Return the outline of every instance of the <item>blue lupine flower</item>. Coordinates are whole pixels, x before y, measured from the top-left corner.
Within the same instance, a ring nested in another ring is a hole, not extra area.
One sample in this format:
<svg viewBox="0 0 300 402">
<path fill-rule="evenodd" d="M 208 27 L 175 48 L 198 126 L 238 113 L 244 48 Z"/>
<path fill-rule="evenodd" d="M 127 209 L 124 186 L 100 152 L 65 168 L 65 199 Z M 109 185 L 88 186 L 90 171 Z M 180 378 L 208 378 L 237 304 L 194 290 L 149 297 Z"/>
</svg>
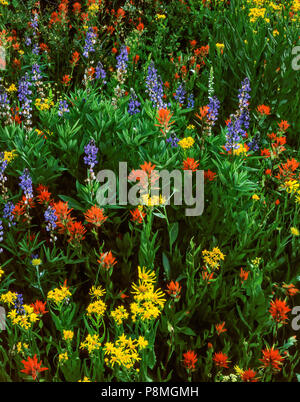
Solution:
<svg viewBox="0 0 300 402">
<path fill-rule="evenodd" d="M 60 99 L 59 104 L 58 116 L 63 116 L 64 113 L 66 113 L 70 112 L 69 107 L 69 106 L 66 100 L 61 100 Z"/>
<path fill-rule="evenodd" d="M 163 101 L 163 86 L 161 78 L 158 75 L 153 62 L 152 61 L 148 68 L 148 74 L 146 80 L 146 93 L 148 93 L 151 100 L 154 108 L 162 109 L 166 109 L 168 107 Z"/>
<path fill-rule="evenodd" d="M 36 32 L 38 29 L 38 15 L 39 14 L 35 13 L 33 18 L 32 18 L 30 22 L 31 22 L 31 26 Z"/>
<path fill-rule="evenodd" d="M 219 107 L 220 107 L 220 103 L 217 97 L 215 96 L 211 97 L 209 97 L 208 112 L 208 118 L 211 123 L 212 127 L 214 125 L 217 119 L 218 115 Z"/>
<path fill-rule="evenodd" d="M 30 176 L 29 171 L 27 168 L 25 168 L 22 175 L 19 178 L 20 180 L 20 184 L 19 184 L 21 188 L 24 192 L 26 199 L 30 199 L 33 198 L 32 180 Z"/>
<path fill-rule="evenodd" d="M 12 212 L 14 209 L 15 205 L 10 201 L 9 201 L 4 205 L 3 214 L 3 218 L 7 219 L 9 220 L 8 225 L 9 227 L 16 224 L 16 222 L 13 222 L 14 216 Z"/>
<path fill-rule="evenodd" d="M 136 114 L 140 112 L 139 107 L 142 104 L 137 100 L 137 96 L 133 90 L 131 90 L 131 96 L 128 105 L 128 113 L 131 115 Z"/>
<path fill-rule="evenodd" d="M 31 38 L 30 37 L 26 37 L 25 40 L 25 44 L 26 46 L 30 46 L 32 42 Z"/>
<path fill-rule="evenodd" d="M 55 229 L 57 225 L 56 224 L 57 218 L 55 208 L 48 206 L 47 210 L 45 211 L 44 216 L 46 223 L 47 223 L 46 228 L 47 231 L 51 231 Z"/>
<path fill-rule="evenodd" d="M 90 170 L 92 170 L 94 166 L 98 163 L 97 158 L 98 148 L 96 147 L 94 139 L 91 139 L 87 145 L 84 148 L 86 156 L 84 156 L 84 163 L 88 165 L 89 165 Z"/>
<path fill-rule="evenodd" d="M 0 220 L 0 243 L 4 242 L 3 241 L 3 236 L 4 232 L 3 231 L 3 227 L 2 220 Z M 0 253 L 4 252 L 3 251 L 3 248 L 0 248 Z"/>
<path fill-rule="evenodd" d="M 249 151 L 253 151 L 254 152 L 258 150 L 259 149 L 259 145 L 260 135 L 258 134 L 256 134 L 247 144 L 249 148 Z"/>
<path fill-rule="evenodd" d="M 94 45 L 96 42 L 96 33 L 94 32 L 92 27 L 89 27 L 88 32 L 87 30 L 83 54 L 84 57 L 88 58 L 90 52 L 95 52 Z"/>
<path fill-rule="evenodd" d="M 25 75 L 21 77 L 18 83 L 18 98 L 20 102 L 24 102 L 24 103 L 29 101 L 31 100 L 27 97 L 29 96 L 33 93 L 32 92 L 30 89 L 30 87 L 32 84 L 29 79 L 29 77 L 28 73 L 25 73 Z"/>
<path fill-rule="evenodd" d="M 103 84 L 105 84 L 108 82 L 104 79 L 106 79 L 106 73 L 101 62 L 98 62 L 98 63 L 95 69 L 95 79 L 99 79 L 101 78 L 103 80 Z"/>
<path fill-rule="evenodd" d="M 189 109 L 193 109 L 194 107 L 194 95 L 192 94 L 190 94 L 187 99 L 187 108 Z"/>
<path fill-rule="evenodd" d="M 39 49 L 40 51 L 39 46 L 39 44 L 34 44 L 32 51 L 32 52 L 34 55 L 38 55 L 39 53 Z"/>
<path fill-rule="evenodd" d="M 178 146 L 179 138 L 177 137 L 176 136 L 173 132 L 168 139 L 167 138 L 166 142 L 171 144 L 172 147 L 176 147 Z"/>
<path fill-rule="evenodd" d="M 17 299 L 16 299 L 14 304 L 14 308 L 17 312 L 19 314 L 25 314 L 25 311 L 23 305 L 24 303 L 22 294 L 17 294 Z"/>
<path fill-rule="evenodd" d="M 183 104 L 185 100 L 185 97 L 186 91 L 183 84 L 180 84 L 176 90 L 175 93 L 174 98 L 181 104 Z"/>
<path fill-rule="evenodd" d="M 128 53 L 127 48 L 124 44 L 121 48 L 120 53 L 117 57 L 116 60 L 117 60 L 116 69 L 123 72 L 126 72 L 127 68 L 128 60 Z"/>
<path fill-rule="evenodd" d="M 246 132 L 245 128 L 249 128 L 249 122 L 250 118 L 248 106 L 250 97 L 249 92 L 251 91 L 249 78 L 248 80 L 247 76 L 242 83 L 241 90 L 240 88 L 238 97 L 239 101 L 239 108 L 235 115 L 230 115 L 230 121 L 227 126 L 226 141 L 225 148 L 228 152 L 233 149 L 237 149 L 241 140 L 241 138 L 246 136 Z"/>
<path fill-rule="evenodd" d="M 37 64 L 33 64 L 32 69 L 32 80 L 34 81 L 38 81 L 42 78 L 40 72 L 41 74 L 40 70 L 40 66 Z"/>
</svg>

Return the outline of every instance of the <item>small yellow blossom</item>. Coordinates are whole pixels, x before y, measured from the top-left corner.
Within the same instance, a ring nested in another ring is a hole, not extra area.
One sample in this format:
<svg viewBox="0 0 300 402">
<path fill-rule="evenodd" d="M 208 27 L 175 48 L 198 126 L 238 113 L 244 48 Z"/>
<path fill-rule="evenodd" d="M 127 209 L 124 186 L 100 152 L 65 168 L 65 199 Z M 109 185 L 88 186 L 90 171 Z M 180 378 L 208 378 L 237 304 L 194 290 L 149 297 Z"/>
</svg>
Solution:
<svg viewBox="0 0 300 402">
<path fill-rule="evenodd" d="M 63 330 L 63 339 L 67 341 L 72 340 L 74 336 L 74 332 L 71 330 Z"/>
<path fill-rule="evenodd" d="M 181 148 L 185 149 L 189 149 L 189 148 L 193 147 L 193 146 L 195 142 L 195 140 L 191 137 L 187 137 L 185 138 L 184 138 L 178 142 L 178 144 Z"/>
<path fill-rule="evenodd" d="M 252 199 L 256 201 L 257 201 L 261 198 L 256 194 L 254 194 L 253 196 L 252 194 Z"/>
<path fill-rule="evenodd" d="M 299 236 L 299 234 L 300 234 L 298 229 L 295 227 L 291 227 L 291 229 L 290 230 L 292 235 L 295 236 Z"/>
</svg>

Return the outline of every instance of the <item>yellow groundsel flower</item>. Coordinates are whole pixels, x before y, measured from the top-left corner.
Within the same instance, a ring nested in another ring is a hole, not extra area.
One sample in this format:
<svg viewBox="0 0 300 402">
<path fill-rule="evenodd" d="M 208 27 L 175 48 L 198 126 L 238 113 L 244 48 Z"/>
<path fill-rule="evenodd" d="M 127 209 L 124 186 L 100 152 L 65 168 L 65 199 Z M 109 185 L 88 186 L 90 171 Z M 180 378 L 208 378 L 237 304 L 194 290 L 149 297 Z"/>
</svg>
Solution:
<svg viewBox="0 0 300 402">
<path fill-rule="evenodd" d="M 29 346 L 27 343 L 18 342 L 16 346 L 17 348 L 17 352 L 20 353 L 24 353 L 24 349 L 28 350 Z"/>
<path fill-rule="evenodd" d="M 120 306 L 115 309 L 116 310 L 111 311 L 111 315 L 117 324 L 120 325 L 124 322 L 122 321 L 126 319 L 129 317 L 129 313 L 127 311 L 124 306 Z"/>
<path fill-rule="evenodd" d="M 216 45 L 217 49 L 222 50 L 220 49 L 224 49 L 225 45 L 222 43 L 216 43 Z"/>
<path fill-rule="evenodd" d="M 300 234 L 298 229 L 295 227 L 291 227 L 291 229 L 290 230 L 292 235 L 295 236 L 299 236 L 299 234 Z"/>
<path fill-rule="evenodd" d="M 49 291 L 47 297 L 48 299 L 53 301 L 57 305 L 61 304 L 63 301 L 68 300 L 69 296 L 71 296 L 71 294 L 66 285 L 65 284 L 60 286 L 62 287 L 60 288 L 56 288 L 53 290 Z"/>
<path fill-rule="evenodd" d="M 252 197 L 252 199 L 256 201 L 260 199 L 260 197 L 256 194 L 255 193 Z"/>
<path fill-rule="evenodd" d="M 297 191 L 299 189 L 300 185 L 298 181 L 296 180 L 289 180 L 284 183 L 285 190 L 286 188 L 287 193 L 293 193 Z"/>
<path fill-rule="evenodd" d="M 161 19 L 165 19 L 166 17 L 166 15 L 164 14 L 156 14 L 156 18 L 157 20 Z"/>
<path fill-rule="evenodd" d="M 84 380 L 78 380 L 78 382 L 91 382 L 91 380 L 86 376 L 82 379 Z"/>
<path fill-rule="evenodd" d="M 103 289 L 101 285 L 97 287 L 93 286 L 92 287 L 89 292 L 89 296 L 90 295 L 93 297 L 97 298 L 97 299 L 101 297 L 106 293 L 105 289 Z"/>
<path fill-rule="evenodd" d="M 42 264 L 42 260 L 40 258 L 36 258 L 31 261 L 31 262 L 34 267 L 38 266 Z"/>
<path fill-rule="evenodd" d="M 17 294 L 18 293 L 9 291 L 5 294 L 1 295 L 0 300 L 1 301 L 9 305 L 14 305 L 14 303 L 17 298 Z"/>
<path fill-rule="evenodd" d="M 4 271 L 0 265 L 0 282 L 2 277 L 4 275 Z"/>
<path fill-rule="evenodd" d="M 188 130 L 192 130 L 196 128 L 195 127 L 193 124 L 189 124 L 187 127 Z"/>
<path fill-rule="evenodd" d="M 138 275 L 139 279 L 147 283 L 155 283 L 156 281 L 156 276 L 154 271 L 148 270 L 148 272 L 146 267 L 140 268 L 142 267 L 138 266 Z"/>
<path fill-rule="evenodd" d="M 50 99 L 46 98 L 44 99 L 36 98 L 35 103 L 36 108 L 41 111 L 52 109 L 50 108 L 54 106 L 54 102 Z"/>
<path fill-rule="evenodd" d="M 261 262 L 261 258 L 259 257 L 254 258 L 252 261 L 251 259 L 251 263 L 255 266 L 259 266 L 259 265 Z"/>
<path fill-rule="evenodd" d="M 108 356 L 105 360 L 106 364 L 113 368 L 115 364 L 122 366 L 128 369 L 130 369 L 141 359 L 138 353 L 138 342 L 128 337 L 127 338 L 125 334 L 121 334 L 115 343 L 108 342 L 104 346 L 104 352 L 106 356 Z"/>
<path fill-rule="evenodd" d="M 212 269 L 219 269 L 221 260 L 224 260 L 225 256 L 220 250 L 218 247 L 214 247 L 212 251 L 206 250 L 204 250 L 202 251 L 203 259 L 206 265 L 207 265 Z"/>
<path fill-rule="evenodd" d="M 101 344 L 99 341 L 99 335 L 96 334 L 92 335 L 88 334 L 84 342 L 81 342 L 80 349 L 87 349 L 90 354 L 95 350 L 97 350 L 100 348 Z"/>
<path fill-rule="evenodd" d="M 237 364 L 236 366 L 235 364 L 234 369 L 237 375 L 242 376 L 244 372 Z"/>
<path fill-rule="evenodd" d="M 89 316 L 93 314 L 95 314 L 98 319 L 102 317 L 103 317 L 104 314 L 107 307 L 105 303 L 102 300 L 98 299 L 100 300 L 96 300 L 96 301 L 89 304 L 86 310 L 87 311 L 87 315 Z"/>
<path fill-rule="evenodd" d="M 8 163 L 12 161 L 16 156 L 16 150 L 11 150 L 13 151 L 4 151 L 4 156 L 3 160 L 7 161 Z"/>
<path fill-rule="evenodd" d="M 74 332 L 70 330 L 63 330 L 63 339 L 67 341 L 72 340 L 74 336 Z"/>
<path fill-rule="evenodd" d="M 137 340 L 137 344 L 138 346 L 141 350 L 147 347 L 149 343 L 148 342 L 143 336 L 140 336 Z"/>
<path fill-rule="evenodd" d="M 183 139 L 178 142 L 178 144 L 181 148 L 185 149 L 189 149 L 189 148 L 193 147 L 193 146 L 195 142 L 195 140 L 191 137 L 187 137 Z"/>
<path fill-rule="evenodd" d="M 62 362 L 64 362 L 68 360 L 68 356 L 67 352 L 65 352 L 58 355 L 60 364 Z"/>
<path fill-rule="evenodd" d="M 12 84 L 8 87 L 10 88 L 5 89 L 8 90 L 6 91 L 10 93 L 11 92 L 16 92 L 17 90 L 17 88 L 15 84 Z"/>
<path fill-rule="evenodd" d="M 233 155 L 235 155 L 246 154 L 247 152 L 247 147 L 243 144 L 237 144 L 238 146 L 238 148 L 233 150 Z"/>
</svg>

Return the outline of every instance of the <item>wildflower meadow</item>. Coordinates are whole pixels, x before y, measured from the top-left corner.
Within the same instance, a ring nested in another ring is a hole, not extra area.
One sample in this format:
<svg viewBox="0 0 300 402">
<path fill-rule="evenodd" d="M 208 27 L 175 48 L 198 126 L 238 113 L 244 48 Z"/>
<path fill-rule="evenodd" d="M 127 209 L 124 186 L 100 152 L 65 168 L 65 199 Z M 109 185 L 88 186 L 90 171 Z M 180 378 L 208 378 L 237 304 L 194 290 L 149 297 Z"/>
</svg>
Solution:
<svg viewBox="0 0 300 402">
<path fill-rule="evenodd" d="M 194 383 L 247 382 L 300 382 L 300 0 L 52 0 L 46 1 L 0 0 L 0 382 Z"/>
</svg>

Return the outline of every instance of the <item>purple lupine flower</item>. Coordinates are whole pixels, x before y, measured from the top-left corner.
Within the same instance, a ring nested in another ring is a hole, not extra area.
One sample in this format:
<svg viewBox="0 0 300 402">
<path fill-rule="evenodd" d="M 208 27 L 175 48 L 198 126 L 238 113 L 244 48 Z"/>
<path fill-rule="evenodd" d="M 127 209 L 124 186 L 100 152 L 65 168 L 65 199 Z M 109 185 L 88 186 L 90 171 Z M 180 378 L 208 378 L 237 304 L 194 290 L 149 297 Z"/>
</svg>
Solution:
<svg viewBox="0 0 300 402">
<path fill-rule="evenodd" d="M 162 109 L 166 109 L 168 106 L 163 101 L 163 86 L 161 78 L 158 75 L 153 62 L 152 61 L 148 68 L 148 74 L 146 80 L 146 93 L 148 93 L 151 100 L 154 108 Z"/>
<path fill-rule="evenodd" d="M 2 220 L 0 220 L 0 243 L 4 242 L 3 241 L 3 233 L 4 235 Z M 3 251 L 3 248 L 0 248 L 0 253 L 4 252 Z"/>
<path fill-rule="evenodd" d="M 103 84 L 105 84 L 108 82 L 104 79 L 106 79 L 106 73 L 101 62 L 99 61 L 95 69 L 95 79 L 99 79 L 101 78 L 103 82 Z"/>
<path fill-rule="evenodd" d="M 30 24 L 31 22 L 31 26 L 36 32 L 38 29 L 38 15 L 39 14 L 35 13 L 33 18 L 31 19 Z"/>
<path fill-rule="evenodd" d="M 29 77 L 28 73 L 25 73 L 25 75 L 21 77 L 18 83 L 18 98 L 20 102 L 24 102 L 29 101 L 29 98 L 28 98 L 32 93 L 33 92 L 29 89 L 32 84 L 29 79 Z"/>
<path fill-rule="evenodd" d="M 254 152 L 258 150 L 259 148 L 260 135 L 259 134 L 255 134 L 254 136 L 247 144 L 249 148 L 249 151 L 253 151 Z"/>
<path fill-rule="evenodd" d="M 4 172 L 8 164 L 8 161 L 4 159 L 4 154 L 2 151 L 0 154 L 0 182 L 2 187 L 7 179 L 7 178 L 4 174 Z"/>
<path fill-rule="evenodd" d="M 117 62 L 116 67 L 116 69 L 124 73 L 127 69 L 128 59 L 128 53 L 127 48 L 124 44 L 121 48 L 120 53 L 116 58 Z"/>
<path fill-rule="evenodd" d="M 178 145 L 179 139 L 174 133 L 171 133 L 170 137 L 166 140 L 166 142 L 171 144 L 172 148 L 175 147 L 179 146 Z"/>
<path fill-rule="evenodd" d="M 139 107 L 142 104 L 137 100 L 137 96 L 133 89 L 131 89 L 131 94 L 130 99 L 128 105 L 128 109 L 127 109 L 129 114 L 131 115 L 136 114 L 140 112 Z"/>
<path fill-rule="evenodd" d="M 249 128 L 249 121 L 250 119 L 248 106 L 250 97 L 249 92 L 251 91 L 249 79 L 246 77 L 242 84 L 238 97 L 239 101 L 239 108 L 235 114 L 230 116 L 230 120 L 227 125 L 226 141 L 225 148 L 228 151 L 238 148 L 238 144 L 241 140 L 241 138 L 246 136 L 246 132 L 245 128 Z"/>
<path fill-rule="evenodd" d="M 183 84 L 179 84 L 179 85 L 175 92 L 174 97 L 179 103 L 179 104 L 183 104 L 185 100 L 186 91 Z"/>
<path fill-rule="evenodd" d="M 40 50 L 39 48 L 39 44 L 34 44 L 32 51 L 33 54 L 35 55 L 39 55 L 39 50 Z"/>
<path fill-rule="evenodd" d="M 92 171 L 94 166 L 98 163 L 97 158 L 98 148 L 96 147 L 94 139 L 91 139 L 88 144 L 84 147 L 85 154 L 87 154 L 84 157 L 84 163 L 89 166 L 90 171 Z"/>
<path fill-rule="evenodd" d="M 19 185 L 24 192 L 24 194 L 27 200 L 33 198 L 32 180 L 30 176 L 29 171 L 27 168 L 25 168 L 22 175 L 19 177 L 20 181 Z"/>
<path fill-rule="evenodd" d="M 4 205 L 3 214 L 3 218 L 8 219 L 8 226 L 11 227 L 11 226 L 16 224 L 16 222 L 13 222 L 14 218 L 13 211 L 15 207 L 15 205 L 10 201 L 9 201 Z"/>
<path fill-rule="evenodd" d="M 59 104 L 58 116 L 63 116 L 64 113 L 66 113 L 70 112 L 69 107 L 69 106 L 66 100 L 61 100 L 60 99 Z"/>
<path fill-rule="evenodd" d="M 220 107 L 220 103 L 217 97 L 215 96 L 211 97 L 209 97 L 208 112 L 207 116 L 209 121 L 210 121 L 212 126 L 214 125 L 217 119 L 218 115 L 219 107 Z"/>
<path fill-rule="evenodd" d="M 94 32 L 92 27 L 89 27 L 89 28 L 86 34 L 84 49 L 83 54 L 84 57 L 88 58 L 90 52 L 95 52 L 94 45 L 96 42 L 96 33 Z"/>
<path fill-rule="evenodd" d="M 33 64 L 31 74 L 32 72 L 32 81 L 38 81 L 42 78 L 40 72 L 41 74 L 40 67 L 38 64 Z"/>
<path fill-rule="evenodd" d="M 194 95 L 192 93 L 188 96 L 187 101 L 187 108 L 189 109 L 193 109 L 194 107 Z"/>
<path fill-rule="evenodd" d="M 14 304 L 14 308 L 17 312 L 19 314 L 25 314 L 25 310 L 23 306 L 24 303 L 22 294 L 17 294 L 17 299 L 16 299 Z"/>
<path fill-rule="evenodd" d="M 51 231 L 55 229 L 56 228 L 56 224 L 57 218 L 55 208 L 48 206 L 47 210 L 45 211 L 44 216 L 46 223 L 47 223 L 46 228 L 47 231 Z"/>
<path fill-rule="evenodd" d="M 26 46 L 30 46 L 32 42 L 31 38 L 30 37 L 26 37 L 25 40 L 25 44 Z"/>
</svg>

